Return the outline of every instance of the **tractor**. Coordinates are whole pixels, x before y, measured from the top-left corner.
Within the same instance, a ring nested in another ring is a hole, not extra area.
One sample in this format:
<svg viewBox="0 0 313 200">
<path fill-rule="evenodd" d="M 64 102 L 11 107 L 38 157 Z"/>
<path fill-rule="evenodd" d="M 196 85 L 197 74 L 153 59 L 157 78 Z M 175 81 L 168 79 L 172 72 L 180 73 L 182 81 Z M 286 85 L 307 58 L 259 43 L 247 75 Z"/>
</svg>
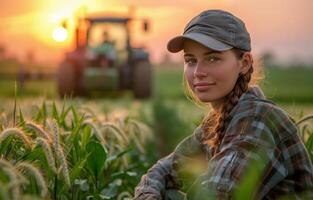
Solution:
<svg viewBox="0 0 313 200">
<path fill-rule="evenodd" d="M 133 19 L 130 17 L 121 17 L 102 15 L 98 16 L 87 16 L 78 20 L 75 30 L 75 47 L 74 51 L 66 53 L 65 58 L 59 66 L 57 75 L 58 89 L 60 97 L 69 96 L 86 96 L 92 94 L 92 91 L 104 92 L 105 91 L 116 91 L 129 90 L 133 92 L 135 98 L 149 98 L 152 94 L 152 66 L 149 60 L 149 53 L 143 48 L 133 47 L 131 43 L 131 29 Z M 142 20 L 142 27 L 144 32 L 149 31 L 149 24 L 147 20 Z"/>
</svg>

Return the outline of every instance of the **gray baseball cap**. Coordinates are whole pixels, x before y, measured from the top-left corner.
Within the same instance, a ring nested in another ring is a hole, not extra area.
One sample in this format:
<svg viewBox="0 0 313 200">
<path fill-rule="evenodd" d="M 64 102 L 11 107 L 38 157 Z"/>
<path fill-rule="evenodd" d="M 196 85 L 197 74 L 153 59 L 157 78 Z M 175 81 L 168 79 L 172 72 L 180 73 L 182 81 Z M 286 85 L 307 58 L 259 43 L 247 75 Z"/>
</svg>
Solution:
<svg viewBox="0 0 313 200">
<path fill-rule="evenodd" d="M 220 10 L 208 10 L 202 12 L 191 20 L 184 29 L 183 35 L 177 36 L 173 38 L 168 42 L 167 47 L 168 51 L 175 53 L 181 51 L 183 47 L 185 39 L 189 39 L 197 42 L 207 47 L 216 51 L 223 51 L 228 50 L 234 48 L 243 49 L 241 50 L 251 51 L 250 36 L 245 26 L 244 22 L 232 14 L 226 11 Z"/>
</svg>

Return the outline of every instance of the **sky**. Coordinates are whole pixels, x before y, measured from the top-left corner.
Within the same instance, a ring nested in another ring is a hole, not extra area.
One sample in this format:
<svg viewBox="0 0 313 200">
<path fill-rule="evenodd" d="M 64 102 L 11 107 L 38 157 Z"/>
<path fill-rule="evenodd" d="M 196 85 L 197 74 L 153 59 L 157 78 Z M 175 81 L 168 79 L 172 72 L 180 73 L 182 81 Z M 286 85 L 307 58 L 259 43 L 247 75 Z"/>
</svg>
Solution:
<svg viewBox="0 0 313 200">
<path fill-rule="evenodd" d="M 159 62 L 163 57 L 166 52 L 166 45 L 168 40 L 177 35 L 181 34 L 186 23 L 194 16 L 206 9 L 223 9 L 231 12 L 243 20 L 251 36 L 252 42 L 252 52 L 256 57 L 267 51 L 271 51 L 278 60 L 285 62 L 300 60 L 304 62 L 309 62 L 313 63 L 313 1 L 309 0 L 196 0 L 177 0 L 173 1 L 165 0 L 55 0 L 36 1 L 38 0 L 1 0 L 0 17 L 0 44 L 5 46 L 9 55 L 17 57 L 21 60 L 25 58 L 28 52 L 33 52 L 37 61 L 39 62 L 56 64 L 63 59 L 64 53 L 73 49 L 73 35 L 69 35 L 69 38 L 63 42 L 57 42 L 52 37 L 53 30 L 60 25 L 61 19 L 70 18 L 79 13 L 112 12 L 127 13 L 129 6 L 135 7 L 135 17 L 140 18 L 145 17 L 149 19 L 150 23 L 150 31 L 146 34 L 136 31 L 134 37 L 134 44 L 140 46 L 144 46 L 151 52 L 151 59 L 155 62 Z M 172 57 L 177 60 L 181 59 L 181 55 L 177 54 Z"/>
</svg>

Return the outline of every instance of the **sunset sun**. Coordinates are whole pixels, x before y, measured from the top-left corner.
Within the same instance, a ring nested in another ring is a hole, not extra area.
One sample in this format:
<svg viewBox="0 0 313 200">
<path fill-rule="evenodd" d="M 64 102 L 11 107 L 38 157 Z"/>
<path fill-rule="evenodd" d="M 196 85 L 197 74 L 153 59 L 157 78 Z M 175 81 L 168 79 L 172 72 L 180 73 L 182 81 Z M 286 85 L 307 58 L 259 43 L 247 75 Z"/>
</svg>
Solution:
<svg viewBox="0 0 313 200">
<path fill-rule="evenodd" d="M 66 40 L 68 37 L 68 32 L 65 28 L 61 27 L 56 27 L 58 28 L 55 28 L 52 34 L 53 39 L 58 42 L 62 42 Z"/>
</svg>

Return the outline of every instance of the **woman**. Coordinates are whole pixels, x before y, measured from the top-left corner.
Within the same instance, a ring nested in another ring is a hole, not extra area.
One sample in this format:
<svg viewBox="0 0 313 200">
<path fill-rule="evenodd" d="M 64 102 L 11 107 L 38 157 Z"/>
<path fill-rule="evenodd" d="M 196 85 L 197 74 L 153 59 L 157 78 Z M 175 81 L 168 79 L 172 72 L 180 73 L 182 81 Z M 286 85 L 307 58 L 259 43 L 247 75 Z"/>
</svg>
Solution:
<svg viewBox="0 0 313 200">
<path fill-rule="evenodd" d="M 222 10 L 207 10 L 192 19 L 186 26 L 182 36 L 178 36 L 170 40 L 167 47 L 170 52 L 175 53 L 183 50 L 184 56 L 184 73 L 187 85 L 194 99 L 202 103 L 211 105 L 213 109 L 207 116 L 193 134 L 182 141 L 171 154 L 157 162 L 142 178 L 135 190 L 135 199 L 209 199 L 213 198 L 224 199 L 232 198 L 246 172 L 252 169 L 259 170 L 254 199 L 274 199 L 282 195 L 301 195 L 313 189 L 313 167 L 305 148 L 298 135 L 298 131 L 294 123 L 289 118 L 286 113 L 272 102 L 266 99 L 259 87 L 253 86 L 251 80 L 254 70 L 251 52 L 250 36 L 246 29 L 244 22 L 230 13 Z M 185 194 L 179 191 L 184 184 L 181 174 L 183 168 L 191 162 L 193 157 L 200 155 L 206 155 L 207 161 L 207 169 L 195 182 Z"/>
</svg>

